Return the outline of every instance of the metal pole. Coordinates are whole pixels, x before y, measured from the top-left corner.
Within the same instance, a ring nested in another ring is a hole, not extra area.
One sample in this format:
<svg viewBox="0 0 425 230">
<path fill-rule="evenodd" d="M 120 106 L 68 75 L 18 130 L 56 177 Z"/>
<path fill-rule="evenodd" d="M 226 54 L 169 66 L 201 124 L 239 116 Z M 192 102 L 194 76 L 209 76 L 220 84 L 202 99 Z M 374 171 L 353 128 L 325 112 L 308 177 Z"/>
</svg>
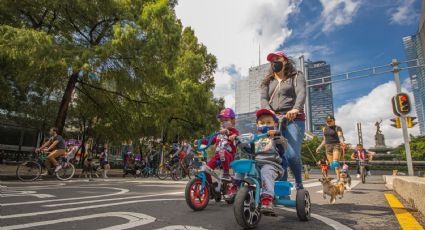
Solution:
<svg viewBox="0 0 425 230">
<path fill-rule="evenodd" d="M 310 125 L 311 118 L 310 113 L 310 104 L 309 93 L 309 89 L 310 88 L 306 87 L 306 98 L 305 102 L 304 109 L 306 116 L 306 130 L 311 132 L 312 131 Z M 299 57 L 300 65 L 300 69 L 303 73 L 307 83 L 308 81 L 308 74 L 306 70 L 304 57 L 303 55 Z"/>
<path fill-rule="evenodd" d="M 407 164 L 408 169 L 408 173 L 409 177 L 414 175 L 413 168 L 411 153 L 410 148 L 409 138 L 408 134 L 407 123 L 405 115 L 401 115 L 400 119 L 401 123 L 401 125 L 405 147 Z M 400 71 L 398 67 L 399 61 L 398 63 L 397 59 L 393 59 L 391 64 L 393 67 L 394 78 L 396 86 L 397 93 L 401 93 L 401 86 L 400 82 L 399 71 Z"/>
</svg>

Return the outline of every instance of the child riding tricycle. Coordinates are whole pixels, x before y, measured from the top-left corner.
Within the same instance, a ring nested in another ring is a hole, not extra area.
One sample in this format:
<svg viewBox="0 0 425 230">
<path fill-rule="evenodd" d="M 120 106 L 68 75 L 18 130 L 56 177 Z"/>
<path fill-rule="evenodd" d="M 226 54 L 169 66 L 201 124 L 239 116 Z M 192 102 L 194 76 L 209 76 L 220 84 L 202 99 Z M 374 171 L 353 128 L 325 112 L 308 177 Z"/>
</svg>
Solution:
<svg viewBox="0 0 425 230">
<path fill-rule="evenodd" d="M 248 145 L 250 150 L 251 159 L 236 160 L 230 164 L 236 174 L 242 175 L 242 184 L 236 196 L 234 207 L 234 214 L 238 224 L 246 229 L 251 229 L 256 227 L 260 221 L 262 215 L 277 216 L 273 209 L 273 204 L 292 207 L 296 207 L 297 215 L 301 221 L 307 221 L 310 216 L 310 197 L 307 190 L 300 188 L 297 192 L 295 201 L 290 199 L 291 189 L 294 185 L 287 181 L 277 181 L 278 178 L 282 176 L 283 170 L 281 163 L 283 155 L 287 146 L 287 142 L 285 138 L 281 137 L 279 131 L 276 131 L 278 120 L 275 114 L 271 110 L 264 109 L 257 111 L 257 126 L 258 134 L 249 133 L 238 136 L 237 139 L 242 145 Z"/>
</svg>

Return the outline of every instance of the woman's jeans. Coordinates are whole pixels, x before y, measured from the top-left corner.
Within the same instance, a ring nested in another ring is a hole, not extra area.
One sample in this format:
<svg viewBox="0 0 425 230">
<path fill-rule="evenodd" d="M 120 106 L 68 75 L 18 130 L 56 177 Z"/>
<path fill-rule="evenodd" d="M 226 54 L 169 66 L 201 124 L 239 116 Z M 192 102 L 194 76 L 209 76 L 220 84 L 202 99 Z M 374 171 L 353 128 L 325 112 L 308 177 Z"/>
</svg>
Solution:
<svg viewBox="0 0 425 230">
<path fill-rule="evenodd" d="M 305 121 L 301 120 L 296 120 L 294 121 L 288 121 L 286 128 L 282 125 L 282 129 L 281 132 L 288 141 L 288 147 L 285 153 L 282 161 L 282 165 L 284 170 L 284 174 L 282 180 L 283 181 L 287 181 L 288 176 L 288 172 L 287 168 L 289 167 L 293 173 L 297 184 L 302 184 L 302 170 L 301 149 L 304 137 L 305 127 Z"/>
</svg>

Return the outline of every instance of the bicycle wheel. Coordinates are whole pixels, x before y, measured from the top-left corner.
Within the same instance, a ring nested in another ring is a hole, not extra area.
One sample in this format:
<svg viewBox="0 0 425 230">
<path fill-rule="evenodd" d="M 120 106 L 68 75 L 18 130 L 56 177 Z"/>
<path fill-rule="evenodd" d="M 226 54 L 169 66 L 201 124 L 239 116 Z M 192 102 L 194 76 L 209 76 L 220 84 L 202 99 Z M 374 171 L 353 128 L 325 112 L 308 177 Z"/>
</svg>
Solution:
<svg viewBox="0 0 425 230">
<path fill-rule="evenodd" d="M 29 162 L 25 162 L 19 165 L 16 170 L 16 175 L 18 179 L 24 182 L 33 181 L 39 178 L 41 174 L 42 167 L 41 166 L 38 162 L 32 161 L 27 161 Z"/>
<path fill-rule="evenodd" d="M 176 166 L 172 168 L 172 174 L 173 174 L 172 178 L 176 181 L 181 180 L 182 178 L 182 168 L 178 166 Z"/>
<path fill-rule="evenodd" d="M 75 172 L 75 166 L 72 164 L 68 162 L 64 162 L 66 163 L 62 163 L 62 167 L 56 174 L 57 179 L 62 180 L 60 181 L 65 181 L 70 179 L 74 176 Z M 90 174 L 91 176 L 91 173 Z"/>
<path fill-rule="evenodd" d="M 365 167 L 363 166 L 360 167 L 361 177 L 362 183 L 365 184 L 366 180 L 366 176 Z"/>
<path fill-rule="evenodd" d="M 169 175 L 169 170 L 167 169 L 165 165 L 161 165 L 158 170 L 157 177 L 161 180 L 165 180 Z"/>
</svg>

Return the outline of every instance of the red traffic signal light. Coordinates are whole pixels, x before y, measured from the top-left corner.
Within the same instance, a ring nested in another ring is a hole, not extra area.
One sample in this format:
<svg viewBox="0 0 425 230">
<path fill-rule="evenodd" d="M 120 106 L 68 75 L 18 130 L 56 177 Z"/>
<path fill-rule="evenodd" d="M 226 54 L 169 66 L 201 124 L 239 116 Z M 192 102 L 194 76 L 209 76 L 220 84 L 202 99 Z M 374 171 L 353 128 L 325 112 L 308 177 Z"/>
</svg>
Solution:
<svg viewBox="0 0 425 230">
<path fill-rule="evenodd" d="M 410 112 L 411 110 L 411 106 L 409 96 L 405 93 L 400 93 L 395 96 L 395 103 L 396 111 L 400 114 L 406 114 Z"/>
</svg>

